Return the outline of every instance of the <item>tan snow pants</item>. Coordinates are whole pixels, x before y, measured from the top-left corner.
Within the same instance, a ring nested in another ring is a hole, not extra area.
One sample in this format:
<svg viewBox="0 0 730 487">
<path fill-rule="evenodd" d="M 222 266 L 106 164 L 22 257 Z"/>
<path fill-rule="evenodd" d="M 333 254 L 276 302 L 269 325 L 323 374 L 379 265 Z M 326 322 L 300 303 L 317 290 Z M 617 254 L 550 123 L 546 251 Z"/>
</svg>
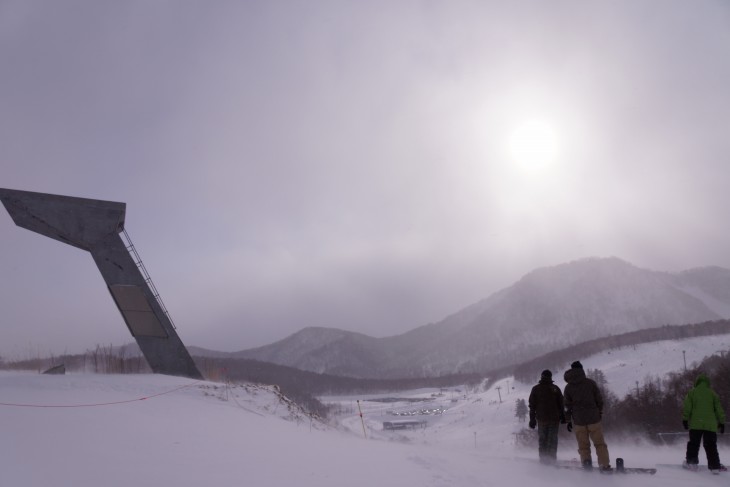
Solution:
<svg viewBox="0 0 730 487">
<path fill-rule="evenodd" d="M 602 428 L 601 422 L 589 425 L 574 425 L 573 427 L 578 445 L 578 451 L 581 462 L 591 461 L 591 440 L 595 448 L 599 466 L 609 466 L 610 464 L 608 449 L 604 439 Z"/>
</svg>

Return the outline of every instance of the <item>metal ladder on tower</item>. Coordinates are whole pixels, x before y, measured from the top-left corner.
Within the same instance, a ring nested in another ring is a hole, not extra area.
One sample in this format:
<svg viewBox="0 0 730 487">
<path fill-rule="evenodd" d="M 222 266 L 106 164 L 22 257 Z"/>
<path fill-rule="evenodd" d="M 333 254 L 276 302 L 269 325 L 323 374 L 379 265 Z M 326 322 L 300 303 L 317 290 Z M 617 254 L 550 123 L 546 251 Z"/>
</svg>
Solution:
<svg viewBox="0 0 730 487">
<path fill-rule="evenodd" d="M 140 271 L 156 300 L 174 328 L 177 329 L 171 316 L 149 274 L 126 229 L 122 229 L 123 240 L 126 247 Z"/>
</svg>

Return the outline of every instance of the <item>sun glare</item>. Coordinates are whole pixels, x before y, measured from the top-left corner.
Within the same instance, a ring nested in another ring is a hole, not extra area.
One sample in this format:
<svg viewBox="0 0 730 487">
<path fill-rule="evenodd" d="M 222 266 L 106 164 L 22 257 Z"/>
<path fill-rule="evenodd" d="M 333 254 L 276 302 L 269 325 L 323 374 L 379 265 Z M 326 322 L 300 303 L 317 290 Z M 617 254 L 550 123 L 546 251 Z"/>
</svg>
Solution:
<svg viewBox="0 0 730 487">
<path fill-rule="evenodd" d="M 509 142 L 509 146 L 510 154 L 516 163 L 525 169 L 531 171 L 542 170 L 549 166 L 557 157 L 558 146 L 556 133 L 550 125 L 542 121 L 536 120 L 529 120 L 516 127 L 512 133 Z"/>
</svg>

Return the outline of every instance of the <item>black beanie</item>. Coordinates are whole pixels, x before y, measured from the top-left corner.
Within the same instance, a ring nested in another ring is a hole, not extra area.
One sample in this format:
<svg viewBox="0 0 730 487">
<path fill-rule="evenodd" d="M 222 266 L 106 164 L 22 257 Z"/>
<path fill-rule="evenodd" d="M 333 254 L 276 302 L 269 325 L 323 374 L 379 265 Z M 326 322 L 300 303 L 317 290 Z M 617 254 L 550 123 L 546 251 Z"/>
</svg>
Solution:
<svg viewBox="0 0 730 487">
<path fill-rule="evenodd" d="M 576 361 L 571 364 L 571 368 L 576 369 L 574 368 L 583 369 L 583 365 L 578 361 Z"/>
<path fill-rule="evenodd" d="M 552 374 L 551 371 L 546 369 L 547 370 L 543 370 L 541 374 L 541 379 L 550 379 L 552 378 Z"/>
</svg>

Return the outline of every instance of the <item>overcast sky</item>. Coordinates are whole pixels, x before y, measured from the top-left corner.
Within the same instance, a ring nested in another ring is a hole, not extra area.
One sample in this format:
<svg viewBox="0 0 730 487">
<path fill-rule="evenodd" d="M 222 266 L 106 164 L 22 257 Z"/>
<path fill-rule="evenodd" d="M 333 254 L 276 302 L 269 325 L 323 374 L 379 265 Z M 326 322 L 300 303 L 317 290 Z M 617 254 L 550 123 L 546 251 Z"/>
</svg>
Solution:
<svg viewBox="0 0 730 487">
<path fill-rule="evenodd" d="M 730 2 L 722 1 L 315 1 L 62 1 L 0 0 L 0 187 L 127 202 L 126 226 L 187 344 L 232 351 L 268 344 L 307 326 L 335 327 L 378 336 L 394 335 L 440 319 L 511 284 L 531 270 L 591 256 L 617 256 L 643 268 L 673 271 L 704 265 L 730 266 Z M 124 344 L 132 340 L 89 254 L 17 227 L 0 207 L 0 356 L 17 359 L 44 353 L 82 352 L 99 344 Z"/>
</svg>

